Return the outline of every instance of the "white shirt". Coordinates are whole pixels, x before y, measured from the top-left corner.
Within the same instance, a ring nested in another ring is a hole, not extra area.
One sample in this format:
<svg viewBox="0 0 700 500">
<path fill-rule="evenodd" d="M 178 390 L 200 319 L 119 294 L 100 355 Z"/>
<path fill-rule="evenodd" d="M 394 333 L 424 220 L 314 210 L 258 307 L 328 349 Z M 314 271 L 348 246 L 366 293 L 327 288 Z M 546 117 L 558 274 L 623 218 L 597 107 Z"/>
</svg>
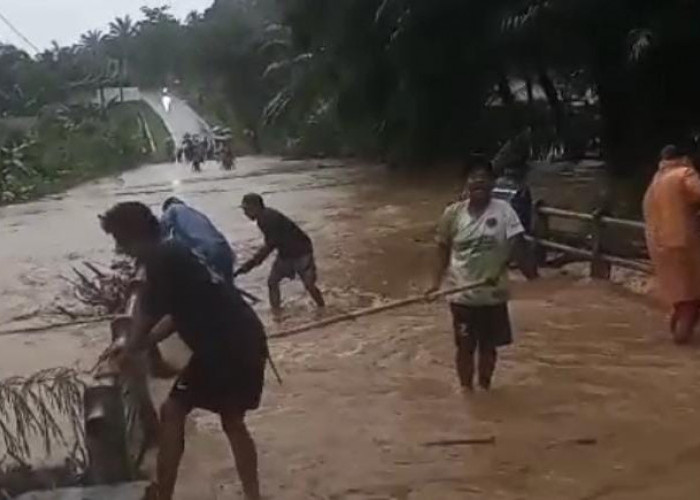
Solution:
<svg viewBox="0 0 700 500">
<path fill-rule="evenodd" d="M 507 302 L 509 298 L 507 264 L 510 257 L 510 240 L 525 232 L 517 215 L 508 202 L 493 198 L 484 212 L 475 217 L 469 210 L 469 201 L 462 201 L 449 206 L 443 215 L 438 227 L 437 241 L 441 244 L 448 245 L 451 250 L 450 263 L 446 279 L 448 287 L 458 287 L 489 280 L 492 284 L 477 287 L 457 295 L 450 299 L 454 303 L 471 306 L 494 305 Z"/>
</svg>

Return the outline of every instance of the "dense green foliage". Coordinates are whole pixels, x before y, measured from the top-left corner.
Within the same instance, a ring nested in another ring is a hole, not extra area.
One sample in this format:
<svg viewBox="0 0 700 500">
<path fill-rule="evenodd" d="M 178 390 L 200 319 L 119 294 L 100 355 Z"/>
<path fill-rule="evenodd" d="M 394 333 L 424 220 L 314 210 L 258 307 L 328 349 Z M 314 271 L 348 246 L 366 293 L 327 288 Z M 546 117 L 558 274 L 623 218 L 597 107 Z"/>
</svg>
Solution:
<svg viewBox="0 0 700 500">
<path fill-rule="evenodd" d="M 684 0 L 442 0 L 289 0 L 285 1 L 217 0 L 205 14 L 191 17 L 179 41 L 186 61 L 169 69 L 186 87 L 195 77 L 201 82 L 200 101 L 214 101 L 216 110 L 230 109 L 243 127 L 258 131 L 266 148 L 278 144 L 271 139 L 285 139 L 286 145 L 310 152 L 370 154 L 400 161 L 430 161 L 461 156 L 472 149 L 491 149 L 526 126 L 532 126 L 540 143 L 560 143 L 570 156 L 580 155 L 598 135 L 611 168 L 622 173 L 650 165 L 662 143 L 685 139 L 697 128 L 700 102 L 693 97 L 700 75 L 694 68 L 700 57 L 700 3 Z"/>
<path fill-rule="evenodd" d="M 578 157 L 601 139 L 603 152 L 612 170 L 623 172 L 650 167 L 660 145 L 688 138 L 697 129 L 700 103 L 693 95 L 700 82 L 700 72 L 693 70 L 700 57 L 700 3 L 684 0 L 332 0 L 215 0 L 208 10 L 175 20 L 167 7 L 142 9 L 141 19 L 115 19 L 107 33 L 87 32 L 76 47 L 52 49 L 34 60 L 10 47 L 0 51 L 0 65 L 13 69 L 0 75 L 0 109 L 11 114 L 39 109 L 45 104 L 67 98 L 77 87 L 93 91 L 107 85 L 171 86 L 211 120 L 229 125 L 250 149 L 312 154 L 362 154 L 398 162 L 428 164 L 437 160 L 458 158 L 475 149 L 490 150 L 528 126 L 539 146 L 559 145 L 565 156 Z"/>
<path fill-rule="evenodd" d="M 98 107 L 57 105 L 44 109 L 32 129 L 22 132 L 0 130 L 0 137 L 4 145 L 0 150 L 0 203 L 19 201 L 60 189 L 91 178 L 112 173 L 135 166 L 147 160 L 166 160 L 164 143 L 167 133 L 161 120 L 146 106 L 139 103 L 112 104 L 105 114 Z M 152 151 L 146 127 L 160 146 L 156 152 Z"/>
<path fill-rule="evenodd" d="M 291 0 L 285 3 L 285 20 L 291 28 L 294 51 L 289 61 L 302 54 L 306 75 L 321 83 L 313 99 L 297 99 L 308 113 L 325 103 L 331 103 L 328 113 L 339 121 L 345 132 L 357 129 L 378 137 L 383 150 L 411 156 L 432 158 L 462 153 L 465 148 L 489 147 L 493 138 L 483 134 L 495 116 L 487 103 L 497 99 L 510 113 L 500 133 L 506 136 L 525 125 L 534 125 L 574 148 L 581 144 L 578 116 L 583 95 L 587 93 L 602 121 L 602 143 L 611 166 L 623 172 L 652 161 L 661 143 L 683 139 L 698 125 L 698 100 L 694 98 L 700 73 L 694 70 L 700 56 L 700 3 L 683 0 L 470 0 L 444 0 L 428 2 L 417 0 Z M 512 90 L 521 81 L 530 97 L 536 85 L 548 102 L 549 118 L 539 122 L 534 108 L 523 114 Z"/>
<path fill-rule="evenodd" d="M 54 47 L 34 57 L 11 46 L 0 45 L 0 196 L 0 203 L 18 201 L 68 186 L 89 178 L 132 167 L 146 160 L 165 160 L 167 132 L 161 120 L 146 106 L 139 103 L 105 103 L 103 88 L 128 83 L 124 43 L 129 43 L 135 31 L 129 19 L 115 20 L 112 36 L 106 37 L 96 31 L 87 32 L 75 47 Z M 153 137 L 156 149 L 152 148 L 146 129 Z M 92 102 L 95 96 L 103 96 L 99 105 Z"/>
</svg>

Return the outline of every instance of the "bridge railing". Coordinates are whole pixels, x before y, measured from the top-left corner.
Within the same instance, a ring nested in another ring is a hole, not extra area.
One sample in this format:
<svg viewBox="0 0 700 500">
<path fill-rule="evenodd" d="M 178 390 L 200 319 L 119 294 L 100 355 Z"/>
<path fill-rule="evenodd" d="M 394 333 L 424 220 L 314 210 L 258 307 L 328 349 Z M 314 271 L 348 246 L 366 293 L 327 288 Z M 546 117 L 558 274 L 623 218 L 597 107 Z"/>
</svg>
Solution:
<svg viewBox="0 0 700 500">
<path fill-rule="evenodd" d="M 534 227 L 531 239 L 535 246 L 536 254 L 540 262 L 546 262 L 547 253 L 553 251 L 560 252 L 572 257 L 590 262 L 591 277 L 609 280 L 613 266 L 652 274 L 652 267 L 646 255 L 632 257 L 617 255 L 612 251 L 611 228 L 617 235 L 630 232 L 640 240 L 643 239 L 645 227 L 643 222 L 607 216 L 603 210 L 597 210 L 591 213 L 585 213 L 546 206 L 543 202 L 537 202 L 534 209 Z M 553 219 L 576 222 L 575 238 L 577 242 L 576 246 L 557 240 L 557 233 L 551 229 Z"/>
</svg>

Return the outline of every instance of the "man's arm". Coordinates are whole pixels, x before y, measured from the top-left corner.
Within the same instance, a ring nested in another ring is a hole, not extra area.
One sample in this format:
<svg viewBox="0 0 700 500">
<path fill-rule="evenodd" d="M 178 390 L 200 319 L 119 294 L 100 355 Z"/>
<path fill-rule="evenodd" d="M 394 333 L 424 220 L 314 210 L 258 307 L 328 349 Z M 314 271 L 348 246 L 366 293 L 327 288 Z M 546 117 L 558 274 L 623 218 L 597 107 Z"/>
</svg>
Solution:
<svg viewBox="0 0 700 500">
<path fill-rule="evenodd" d="M 131 315 L 133 319 L 132 328 L 126 344 L 126 352 L 137 352 L 152 344 L 149 337 L 154 329 L 170 324 L 172 328 L 171 334 L 175 331 L 174 324 L 163 301 L 163 294 L 173 286 L 168 268 L 166 257 L 161 256 L 158 260 L 152 263 L 149 275 L 144 267 L 140 268 L 138 275 L 140 280 L 134 285 L 138 287 L 134 292 L 133 302 L 127 309 L 127 313 Z"/>
<path fill-rule="evenodd" d="M 234 274 L 234 276 L 240 276 L 238 275 L 246 274 L 263 263 L 275 249 L 266 243 L 262 248 L 257 251 L 255 255 L 238 269 Z"/>
<path fill-rule="evenodd" d="M 694 168 L 689 167 L 686 172 L 683 179 L 684 188 L 691 203 L 700 204 L 700 175 L 696 172 Z"/>
<path fill-rule="evenodd" d="M 524 233 L 521 233 L 509 239 L 510 251 L 510 258 L 515 261 L 519 269 L 528 280 L 533 280 L 538 278 L 538 272 L 534 257 L 531 252 L 529 244 L 525 238 Z"/>
<path fill-rule="evenodd" d="M 175 211 L 170 208 L 162 214 L 160 221 L 161 233 L 164 238 L 168 238 L 173 237 L 174 230 L 176 223 L 176 215 Z"/>
<path fill-rule="evenodd" d="M 432 273 L 431 285 L 427 292 L 428 293 L 433 293 L 440 289 L 442 283 L 449 264 L 451 251 L 449 244 L 440 242 L 437 246 L 434 261 L 434 267 Z"/>
<path fill-rule="evenodd" d="M 451 253 L 451 248 L 453 236 L 454 220 L 457 213 L 457 204 L 451 204 L 444 212 L 437 226 L 436 237 L 437 246 L 435 254 L 430 286 L 427 292 L 429 294 L 439 290 L 449 265 Z"/>
<path fill-rule="evenodd" d="M 529 279 L 535 279 L 538 277 L 536 264 L 534 258 L 530 251 L 528 243 L 525 237 L 525 230 L 518 215 L 511 206 L 507 205 L 505 209 L 505 229 L 507 241 L 509 246 L 508 259 L 504 264 L 504 268 L 507 268 L 509 261 L 514 260 L 523 274 Z"/>
<path fill-rule="evenodd" d="M 148 286 L 145 280 L 145 269 L 141 266 L 137 272 L 137 276 L 131 284 L 130 297 L 128 300 L 125 312 L 126 316 L 131 318 L 129 332 L 123 339 L 120 346 L 128 351 L 130 351 L 133 345 L 142 343 L 144 338 L 147 336 L 153 326 L 157 323 L 157 319 L 146 312 L 144 302 L 144 297 L 148 292 Z"/>
<path fill-rule="evenodd" d="M 171 315 L 166 315 L 156 322 L 150 321 L 151 328 L 146 328 L 149 323 L 144 322 L 136 327 L 133 333 L 132 340 L 127 345 L 127 352 L 132 353 L 137 353 L 141 351 L 146 350 L 156 345 L 171 336 L 176 330 L 175 322 Z"/>
</svg>

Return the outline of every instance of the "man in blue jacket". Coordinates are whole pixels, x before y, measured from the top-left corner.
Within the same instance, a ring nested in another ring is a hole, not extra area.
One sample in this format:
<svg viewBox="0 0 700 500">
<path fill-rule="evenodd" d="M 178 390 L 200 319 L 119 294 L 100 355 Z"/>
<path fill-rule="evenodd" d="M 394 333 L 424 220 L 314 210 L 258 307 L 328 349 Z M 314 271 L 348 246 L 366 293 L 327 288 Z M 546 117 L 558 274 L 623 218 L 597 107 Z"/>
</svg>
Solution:
<svg viewBox="0 0 700 500">
<path fill-rule="evenodd" d="M 235 255 L 225 236 L 217 229 L 207 216 L 191 207 L 178 198 L 170 197 L 163 204 L 163 211 L 160 222 L 164 238 L 173 239 L 189 249 L 213 271 L 220 275 L 226 283 L 233 284 L 233 271 L 235 263 Z"/>
</svg>

